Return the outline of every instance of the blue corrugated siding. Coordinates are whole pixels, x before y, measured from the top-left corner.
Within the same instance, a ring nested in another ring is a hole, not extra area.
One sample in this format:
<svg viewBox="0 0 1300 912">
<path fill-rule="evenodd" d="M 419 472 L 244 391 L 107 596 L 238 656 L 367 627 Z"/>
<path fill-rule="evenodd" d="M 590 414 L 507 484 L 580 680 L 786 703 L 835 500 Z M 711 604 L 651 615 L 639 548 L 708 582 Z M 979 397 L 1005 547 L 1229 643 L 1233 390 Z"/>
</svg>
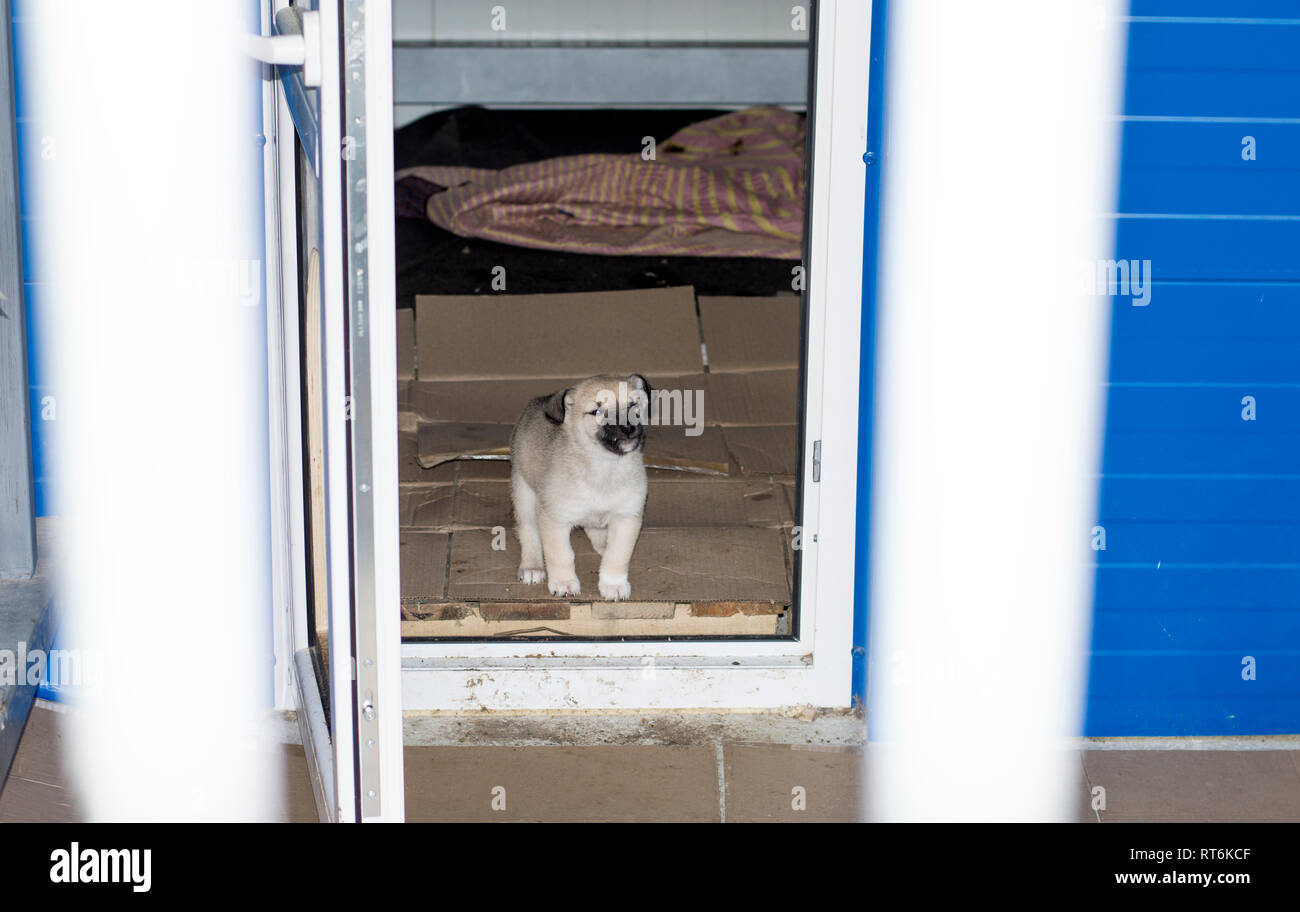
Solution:
<svg viewBox="0 0 1300 912">
<path fill-rule="evenodd" d="M 1132 0 L 1116 243 L 1116 259 L 1149 260 L 1155 281 L 1146 307 L 1115 297 L 1107 423 L 1098 523 L 1106 529 L 1106 550 L 1099 551 L 1086 733 L 1093 736 L 1300 733 L 1300 4 L 1285 0 Z M 1255 397 L 1256 420 L 1243 420 L 1243 397 Z M 1246 135 L 1255 139 L 1256 160 L 1241 157 Z M 1255 680 L 1243 676 L 1244 662 L 1254 660 Z"/>
<path fill-rule="evenodd" d="M 38 342 L 43 337 L 44 313 L 40 303 L 42 294 L 41 282 L 47 278 L 41 269 L 42 259 L 35 232 L 29 231 L 29 221 L 40 208 L 41 181 L 38 170 L 42 157 L 43 130 L 32 115 L 24 79 L 28 72 L 25 61 L 28 49 L 24 24 L 24 0 L 15 0 L 12 4 L 12 22 L 4 25 L 11 27 L 14 52 L 15 101 L 21 212 L 24 230 L 23 257 L 25 303 L 28 335 L 29 402 L 31 415 L 34 483 L 34 508 L 38 517 L 58 513 L 52 499 L 47 480 L 49 461 L 46 446 L 50 435 L 45 432 L 46 421 L 57 420 L 57 401 L 53 390 L 47 385 L 46 370 Z"/>
</svg>

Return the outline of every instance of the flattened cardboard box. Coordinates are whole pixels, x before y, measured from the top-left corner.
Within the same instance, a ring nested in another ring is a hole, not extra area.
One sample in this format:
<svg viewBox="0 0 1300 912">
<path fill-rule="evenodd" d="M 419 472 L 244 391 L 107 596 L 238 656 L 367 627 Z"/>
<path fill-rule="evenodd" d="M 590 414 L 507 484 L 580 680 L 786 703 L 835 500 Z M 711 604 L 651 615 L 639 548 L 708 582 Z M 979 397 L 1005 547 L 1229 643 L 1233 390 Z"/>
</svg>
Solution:
<svg viewBox="0 0 1300 912">
<path fill-rule="evenodd" d="M 425 469 L 431 469 L 458 458 L 495 456 L 504 459 L 508 456 L 509 439 L 512 427 L 506 424 L 431 423 L 419 425 L 417 463 Z"/>
<path fill-rule="evenodd" d="M 694 479 L 680 483 L 650 482 L 643 525 L 647 527 L 678 528 L 682 527 L 751 526 L 775 527 L 782 524 L 784 516 L 784 496 L 780 488 L 764 480 L 730 479 Z"/>
<path fill-rule="evenodd" d="M 783 494 L 783 517 L 782 524 L 790 526 L 798 524 L 798 517 L 797 504 L 798 494 L 795 483 L 791 481 L 778 483 L 779 488 Z"/>
<path fill-rule="evenodd" d="M 454 462 L 427 469 L 421 466 L 419 459 L 419 440 L 418 433 L 398 432 L 398 475 L 399 485 L 426 484 L 447 484 L 456 481 L 457 466 Z"/>
<path fill-rule="evenodd" d="M 474 380 L 551 378 L 569 380 L 609 372 L 675 375 L 701 371 L 702 362 L 693 288 L 686 287 L 572 294 L 514 295 L 420 296 L 416 300 L 417 363 L 420 380 Z"/>
<path fill-rule="evenodd" d="M 458 483 L 465 483 L 477 481 L 504 482 L 510 482 L 511 467 L 508 460 L 504 461 L 465 460 L 454 463 L 457 476 Z M 681 473 L 671 473 L 675 475 Z"/>
<path fill-rule="evenodd" d="M 731 373 L 709 374 L 706 383 L 707 419 L 709 423 L 727 426 L 755 426 L 798 425 L 799 399 L 798 370 L 785 369 L 750 373 Z"/>
<path fill-rule="evenodd" d="M 397 401 L 398 427 L 400 433 L 416 433 L 418 426 L 418 416 L 411 410 L 410 397 L 410 388 L 414 381 L 399 379 L 397 385 Z"/>
<path fill-rule="evenodd" d="M 569 604 L 591 602 L 592 618 L 636 610 L 671 623 L 665 605 L 694 602 L 699 610 L 737 605 L 736 611 L 791 603 L 789 528 L 793 519 L 789 491 L 763 477 L 737 478 L 723 475 L 793 475 L 797 465 L 799 299 L 701 299 L 700 307 L 713 373 L 702 374 L 699 327 L 690 288 L 596 294 L 419 298 L 416 316 L 416 380 L 399 387 L 406 428 L 418 420 L 417 433 L 401 436 L 403 601 L 418 612 L 477 603 L 483 620 L 544 620 L 544 605 L 568 612 Z M 553 599 L 544 585 L 526 586 L 516 580 L 518 557 L 510 503 L 508 445 L 511 428 L 530 399 L 556 391 L 562 384 L 602 371 L 644 373 L 654 388 L 676 394 L 674 405 L 647 434 L 646 465 L 677 466 L 674 470 L 648 468 L 651 485 L 643 531 L 634 554 L 631 581 L 638 606 L 601 602 L 597 586 L 598 559 L 581 529 L 571 535 L 584 594 L 572 599 Z M 493 527 L 509 528 L 506 551 L 492 550 Z M 494 458 L 445 460 L 477 452 Z M 629 324 L 641 330 L 620 335 Z"/>
<path fill-rule="evenodd" d="M 748 601 L 790 604 L 781 529 L 714 526 L 664 529 L 643 528 L 629 572 L 633 601 Z M 515 578 L 520 554 L 514 536 L 508 536 L 506 550 L 493 550 L 491 533 L 485 530 L 452 533 L 447 596 L 453 600 L 485 601 L 553 601 L 545 584 L 526 585 Z M 572 538 L 582 596 L 562 599 L 567 602 L 600 600 L 597 581 L 600 560 L 582 531 L 575 531 Z"/>
<path fill-rule="evenodd" d="M 699 297 L 700 318 L 710 371 L 716 373 L 742 372 L 797 368 L 799 363 L 801 301 L 798 296 L 792 294 L 772 297 Z"/>
<path fill-rule="evenodd" d="M 448 381 L 414 381 L 408 391 L 409 408 L 424 422 L 459 422 L 489 424 L 514 424 L 530 401 L 536 397 L 557 391 L 562 381 L 544 378 L 531 378 L 520 380 Z"/>
<path fill-rule="evenodd" d="M 415 314 L 413 310 L 408 308 L 399 308 L 396 312 L 397 360 L 397 375 L 400 380 L 412 380 L 415 376 Z"/>
<path fill-rule="evenodd" d="M 444 598 L 449 537 L 446 533 L 403 530 L 399 538 L 399 552 L 401 597 L 403 601 L 435 601 Z"/>
<path fill-rule="evenodd" d="M 565 378 L 536 378 L 505 380 L 414 381 L 403 390 L 405 407 L 426 423 L 514 424 L 530 401 L 541 396 L 550 396 L 583 376 Z M 665 375 L 643 372 L 661 401 L 655 412 L 664 427 L 696 426 L 707 423 L 719 424 L 706 410 L 709 400 L 706 375 L 699 371 L 683 375 Z M 727 389 L 739 389 L 733 379 Z"/>
<path fill-rule="evenodd" d="M 789 524 L 790 512 L 782 486 L 762 480 L 734 479 L 701 479 L 697 476 L 680 484 L 655 480 L 650 483 L 643 525 L 647 528 L 657 527 L 670 528 L 689 526 L 748 526 L 775 527 Z M 503 527 L 514 531 L 510 486 L 499 481 L 469 481 L 454 485 L 439 485 L 415 488 L 403 493 L 403 527 L 452 531 Z"/>
<path fill-rule="evenodd" d="M 453 460 L 482 460 L 503 461 L 508 459 L 510 434 L 513 426 L 508 424 L 474 424 L 445 422 L 420 424 L 418 435 L 418 464 L 429 469 L 446 465 Z M 701 473 L 725 475 L 730 471 L 730 459 L 721 433 L 717 427 L 702 427 L 698 435 L 689 434 L 681 427 L 651 428 L 648 433 L 643 457 L 647 466 L 674 468 Z"/>
<path fill-rule="evenodd" d="M 794 426 L 745 426 L 741 427 L 727 427 L 722 429 L 728 450 L 736 458 L 741 474 L 795 476 L 798 464 L 798 428 Z"/>
<path fill-rule="evenodd" d="M 403 503 L 403 525 L 412 528 L 435 529 L 448 529 L 454 526 L 454 503 L 459 487 L 458 485 L 440 484 L 417 487 L 410 490 L 408 495 L 409 499 Z"/>
</svg>

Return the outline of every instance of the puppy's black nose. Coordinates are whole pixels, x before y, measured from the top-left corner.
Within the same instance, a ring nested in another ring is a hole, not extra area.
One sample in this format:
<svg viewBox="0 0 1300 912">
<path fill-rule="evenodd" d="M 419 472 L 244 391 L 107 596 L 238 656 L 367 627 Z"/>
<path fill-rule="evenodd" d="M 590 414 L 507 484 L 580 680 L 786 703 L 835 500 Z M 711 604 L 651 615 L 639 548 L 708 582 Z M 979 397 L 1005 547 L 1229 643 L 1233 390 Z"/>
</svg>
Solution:
<svg viewBox="0 0 1300 912">
<path fill-rule="evenodd" d="M 643 427 L 639 424 L 628 424 L 626 425 L 619 425 L 619 430 L 622 435 L 630 438 L 638 436 L 643 433 Z"/>
</svg>

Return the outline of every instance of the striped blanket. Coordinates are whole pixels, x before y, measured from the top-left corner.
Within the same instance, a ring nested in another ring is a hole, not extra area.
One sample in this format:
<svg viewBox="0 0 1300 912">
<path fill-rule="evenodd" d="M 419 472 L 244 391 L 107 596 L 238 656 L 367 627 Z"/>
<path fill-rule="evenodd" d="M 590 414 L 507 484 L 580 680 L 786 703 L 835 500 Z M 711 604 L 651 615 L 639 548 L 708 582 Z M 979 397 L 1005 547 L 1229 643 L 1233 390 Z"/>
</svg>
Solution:
<svg viewBox="0 0 1300 912">
<path fill-rule="evenodd" d="M 797 259 L 801 256 L 805 178 L 803 117 L 778 108 L 761 107 L 742 110 L 687 126 L 650 151 L 632 155 L 594 154 L 568 156 L 496 170 L 461 167 L 414 167 L 398 172 L 397 178 L 416 177 L 448 189 L 429 197 L 424 212 L 433 223 L 460 236 L 477 237 L 525 247 L 611 255 L 669 255 Z"/>
</svg>

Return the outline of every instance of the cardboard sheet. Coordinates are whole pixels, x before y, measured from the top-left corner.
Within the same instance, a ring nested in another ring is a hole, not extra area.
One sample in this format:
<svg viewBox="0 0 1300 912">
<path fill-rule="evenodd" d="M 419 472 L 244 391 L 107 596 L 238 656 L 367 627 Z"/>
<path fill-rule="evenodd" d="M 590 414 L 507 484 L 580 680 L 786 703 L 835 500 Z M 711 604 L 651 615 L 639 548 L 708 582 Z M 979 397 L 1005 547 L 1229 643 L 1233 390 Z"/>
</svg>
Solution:
<svg viewBox="0 0 1300 912">
<path fill-rule="evenodd" d="M 681 482 L 655 480 L 650 482 L 644 524 L 646 528 L 706 527 L 719 525 L 774 527 L 790 524 L 792 515 L 783 486 L 763 480 L 735 479 L 706 479 L 696 476 Z M 509 484 L 499 480 L 463 481 L 455 485 L 408 486 L 401 494 L 402 528 L 444 531 L 459 531 L 503 527 L 513 534 L 514 519 Z"/>
<path fill-rule="evenodd" d="M 734 456 L 742 473 L 746 474 L 792 476 L 796 474 L 798 462 L 798 428 L 794 426 L 745 426 L 724 428 L 723 432 L 729 452 Z"/>
<path fill-rule="evenodd" d="M 792 481 L 777 483 L 783 494 L 782 512 L 782 525 L 793 525 L 798 524 L 796 484 Z"/>
<path fill-rule="evenodd" d="M 633 600 L 686 602 L 720 600 L 788 603 L 789 597 L 781 529 L 717 526 L 643 529 L 630 571 Z M 452 533 L 447 597 L 454 600 L 491 601 L 552 601 L 545 584 L 527 585 L 516 580 L 519 552 L 513 536 L 508 536 L 506 550 L 493 550 L 490 531 L 469 531 Z M 579 597 L 559 599 L 565 602 L 600 601 L 597 583 L 599 559 L 583 532 L 577 531 L 572 535 L 578 578 L 584 592 Z"/>
<path fill-rule="evenodd" d="M 798 397 L 798 370 L 785 369 L 750 373 L 708 374 L 706 390 L 706 414 L 708 422 L 725 426 L 797 425 L 799 408 Z"/>
<path fill-rule="evenodd" d="M 396 310 L 397 364 L 397 375 L 399 380 L 409 380 L 415 378 L 415 316 L 413 310 L 408 308 Z"/>
<path fill-rule="evenodd" d="M 404 634 L 419 636 L 496 636 L 513 624 L 547 635 L 548 623 L 576 636 L 772 633 L 788 629 L 794 555 L 789 540 L 795 522 L 793 478 L 797 468 L 799 298 L 703 298 L 697 310 L 691 288 L 572 295 L 420 297 L 414 317 L 414 345 L 403 342 L 407 321 L 399 314 L 400 365 L 412 364 L 417 379 L 399 379 L 399 463 Z M 581 529 L 571 535 L 583 592 L 579 597 L 554 599 L 544 585 L 524 585 L 517 580 L 518 548 L 510 499 L 508 445 L 513 425 L 529 400 L 587 375 L 604 372 L 643 372 L 656 390 L 680 391 L 679 403 L 690 401 L 692 422 L 661 412 L 659 425 L 649 428 L 644 456 L 650 481 L 644 527 L 632 561 L 632 603 L 606 603 L 597 589 L 598 558 Z M 709 373 L 703 370 L 700 327 L 709 355 Z"/>
<path fill-rule="evenodd" d="M 410 384 L 408 395 L 410 409 L 424 422 L 457 422 L 513 425 L 518 419 L 529 401 L 538 396 L 555 392 L 560 388 L 561 380 L 532 378 L 519 380 L 453 381 L 416 381 Z"/>
<path fill-rule="evenodd" d="M 745 372 L 797 368 L 799 363 L 800 323 L 801 300 L 796 294 L 769 297 L 699 297 L 699 311 L 710 371 L 716 373 Z"/>
<path fill-rule="evenodd" d="M 429 423 L 420 425 L 418 432 L 418 464 L 427 470 L 460 458 L 485 457 L 507 458 L 512 425 L 506 424 Z"/>
<path fill-rule="evenodd" d="M 575 294 L 434 296 L 417 296 L 416 313 L 418 376 L 420 380 L 479 380 L 551 378 L 569 380 L 606 372 L 634 372 L 665 375 L 687 374 L 703 369 L 693 288 L 687 287 Z"/>
<path fill-rule="evenodd" d="M 446 569 L 449 538 L 448 534 L 407 530 L 403 530 L 400 535 L 400 563 L 401 593 L 403 601 L 435 601 L 443 598 L 445 594 Z"/>
<path fill-rule="evenodd" d="M 780 526 L 785 516 L 784 492 L 769 482 L 743 479 L 699 479 L 678 483 L 654 481 L 650 483 L 643 523 L 644 527 Z"/>
<path fill-rule="evenodd" d="M 419 440 L 418 433 L 407 433 L 399 432 L 398 443 L 398 476 L 400 485 L 419 484 L 448 484 L 455 481 L 457 466 L 452 462 L 429 469 L 422 467 L 419 460 Z"/>
<path fill-rule="evenodd" d="M 459 486 L 448 484 L 434 484 L 420 487 L 409 491 L 409 500 L 402 506 L 409 510 L 409 521 L 404 524 L 415 528 L 444 529 L 452 527 L 455 515 L 454 502 Z"/>
<path fill-rule="evenodd" d="M 420 424 L 418 434 L 418 464 L 426 469 L 443 466 L 454 460 L 508 460 L 511 424 L 472 424 L 447 422 Z M 648 434 L 643 457 L 646 465 L 697 473 L 725 475 L 730 471 L 730 460 L 719 428 L 705 428 L 699 436 L 687 435 L 682 428 L 652 428 Z"/>
</svg>

